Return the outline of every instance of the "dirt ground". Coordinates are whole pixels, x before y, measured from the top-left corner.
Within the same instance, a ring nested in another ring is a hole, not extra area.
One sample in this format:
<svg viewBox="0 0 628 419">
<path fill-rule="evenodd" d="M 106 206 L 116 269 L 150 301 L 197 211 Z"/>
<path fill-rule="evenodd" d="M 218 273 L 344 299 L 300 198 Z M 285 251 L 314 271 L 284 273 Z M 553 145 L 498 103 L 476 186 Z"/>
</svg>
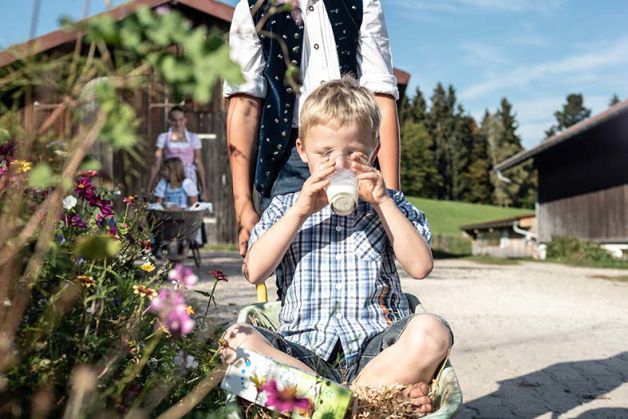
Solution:
<svg viewBox="0 0 628 419">
<path fill-rule="evenodd" d="M 405 291 L 417 295 L 429 310 L 445 316 L 451 324 L 455 334 L 455 343 L 451 359 L 460 382 L 465 400 L 460 418 L 506 418 L 513 417 L 534 418 L 628 418 L 628 290 L 627 271 L 570 267 L 555 264 L 528 262 L 505 266 L 485 265 L 470 260 L 437 260 L 434 272 L 424 281 L 414 281 L 403 275 L 402 283 Z M 234 321 L 240 307 L 255 301 L 255 290 L 240 274 L 240 257 L 234 253 L 209 253 L 204 255 L 200 277 L 204 278 L 208 269 L 221 269 L 229 275 L 229 283 L 220 283 L 216 292 L 217 308 L 212 308 L 209 315 L 215 323 L 226 324 Z M 202 282 L 199 287 L 207 289 L 209 282 Z M 269 295 L 273 299 L 274 289 L 270 286 Z"/>
</svg>

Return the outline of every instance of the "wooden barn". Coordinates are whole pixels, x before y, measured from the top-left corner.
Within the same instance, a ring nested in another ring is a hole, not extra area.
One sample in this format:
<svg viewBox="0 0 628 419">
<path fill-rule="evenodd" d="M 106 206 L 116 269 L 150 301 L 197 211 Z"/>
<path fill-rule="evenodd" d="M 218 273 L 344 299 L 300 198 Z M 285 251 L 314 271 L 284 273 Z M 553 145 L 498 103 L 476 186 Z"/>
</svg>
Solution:
<svg viewBox="0 0 628 419">
<path fill-rule="evenodd" d="M 137 148 L 143 159 L 134 159 L 129 153 L 109 151 L 99 144 L 94 152 L 103 164 L 102 173 L 121 194 L 140 194 L 151 166 L 157 136 L 168 129 L 167 113 L 172 106 L 182 105 L 186 112 L 189 130 L 199 133 L 202 141 L 208 200 L 213 203 L 214 215 L 209 221 L 209 243 L 236 243 L 237 231 L 234 212 L 226 142 L 226 103 L 222 96 L 222 83 L 215 84 L 211 103 L 203 105 L 191 101 L 175 102 L 171 93 L 161 80 L 154 77 L 149 88 L 144 91 L 133 91 L 125 100 L 132 104 L 140 118 L 138 130 L 141 140 Z M 234 9 L 230 6 L 214 0 L 134 0 L 104 12 L 119 22 L 143 5 L 154 9 L 165 6 L 182 14 L 195 27 L 203 24 L 210 30 L 217 29 L 227 36 Z M 0 68 L 16 62 L 18 56 L 30 53 L 52 56 L 73 53 L 77 38 L 82 35 L 75 31 L 58 30 L 39 37 L 0 53 Z M 53 111 L 60 106 L 59 99 L 45 89 L 34 90 L 31 98 L 24 103 L 21 112 L 23 124 L 36 130 Z M 405 92 L 410 77 L 408 73 L 395 69 L 401 94 Z M 57 132 L 63 133 L 64 118 L 60 118 Z"/>
<path fill-rule="evenodd" d="M 538 189 L 536 213 L 538 244 L 546 243 L 556 236 L 564 236 L 598 242 L 619 256 L 628 251 L 628 99 L 547 139 L 536 147 L 521 152 L 497 164 L 494 169 L 508 177 L 508 169 L 532 158 L 538 173 Z"/>
</svg>

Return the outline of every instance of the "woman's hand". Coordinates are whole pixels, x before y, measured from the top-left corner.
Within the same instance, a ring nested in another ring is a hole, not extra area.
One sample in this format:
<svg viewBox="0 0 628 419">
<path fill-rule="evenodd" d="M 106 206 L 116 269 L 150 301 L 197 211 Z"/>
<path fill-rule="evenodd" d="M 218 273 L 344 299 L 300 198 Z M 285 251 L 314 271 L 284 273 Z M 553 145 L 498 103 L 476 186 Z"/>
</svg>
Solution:
<svg viewBox="0 0 628 419">
<path fill-rule="evenodd" d="M 355 152 L 351 155 L 352 165 L 351 164 L 352 170 L 356 173 L 358 182 L 358 195 L 360 199 L 374 205 L 381 205 L 385 200 L 390 198 L 387 192 L 383 177 L 380 172 L 370 165 L 365 155 L 359 152 Z"/>
<path fill-rule="evenodd" d="M 300 215 L 305 218 L 325 207 L 328 203 L 327 197 L 324 189 L 329 185 L 330 181 L 329 177 L 335 172 L 335 161 L 324 158 L 321 162 L 312 175 L 305 181 L 300 194 L 293 207 L 298 210 Z"/>
</svg>

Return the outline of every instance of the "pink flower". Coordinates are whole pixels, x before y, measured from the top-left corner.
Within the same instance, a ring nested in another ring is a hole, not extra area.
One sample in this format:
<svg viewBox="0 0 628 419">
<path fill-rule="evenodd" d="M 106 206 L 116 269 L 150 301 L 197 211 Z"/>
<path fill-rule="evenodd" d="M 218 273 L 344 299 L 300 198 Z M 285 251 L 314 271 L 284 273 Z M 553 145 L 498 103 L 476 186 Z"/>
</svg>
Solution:
<svg viewBox="0 0 628 419">
<path fill-rule="evenodd" d="M 296 387 L 290 387 L 279 391 L 276 380 L 269 380 L 261 387 L 261 391 L 266 392 L 267 399 L 266 402 L 266 407 L 272 408 L 282 413 L 287 412 L 292 412 L 296 410 L 308 412 L 313 406 L 312 402 L 306 398 L 299 398 L 296 394 Z"/>
<path fill-rule="evenodd" d="M 193 330 L 195 323 L 188 313 L 187 307 L 183 296 L 180 292 L 165 288 L 160 290 L 158 296 L 152 299 L 149 309 L 159 315 L 161 323 L 172 333 L 178 333 L 185 335 L 189 333 Z"/>
<path fill-rule="evenodd" d="M 169 272 L 168 276 L 171 281 L 177 286 L 184 286 L 188 287 L 194 285 L 198 281 L 198 277 L 193 272 L 191 268 L 187 267 L 180 263 L 177 263 L 174 268 Z"/>
<path fill-rule="evenodd" d="M 127 205 L 133 205 L 133 204 L 135 201 L 136 197 L 131 195 L 123 198 L 123 203 L 125 203 Z"/>
</svg>

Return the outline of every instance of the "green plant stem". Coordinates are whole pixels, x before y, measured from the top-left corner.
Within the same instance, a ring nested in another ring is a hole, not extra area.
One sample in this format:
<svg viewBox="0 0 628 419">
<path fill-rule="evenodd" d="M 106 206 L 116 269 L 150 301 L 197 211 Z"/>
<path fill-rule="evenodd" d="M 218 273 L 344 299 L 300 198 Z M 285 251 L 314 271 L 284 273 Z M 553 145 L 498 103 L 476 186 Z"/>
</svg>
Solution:
<svg viewBox="0 0 628 419">
<path fill-rule="evenodd" d="M 157 346 L 161 339 L 163 332 L 158 330 L 153 336 L 149 343 L 145 346 L 144 351 L 142 357 L 138 363 L 115 385 L 116 389 L 115 394 L 117 400 L 120 400 L 123 391 L 125 387 L 135 379 L 140 373 L 143 369 L 147 362 L 150 356 Z"/>
</svg>

